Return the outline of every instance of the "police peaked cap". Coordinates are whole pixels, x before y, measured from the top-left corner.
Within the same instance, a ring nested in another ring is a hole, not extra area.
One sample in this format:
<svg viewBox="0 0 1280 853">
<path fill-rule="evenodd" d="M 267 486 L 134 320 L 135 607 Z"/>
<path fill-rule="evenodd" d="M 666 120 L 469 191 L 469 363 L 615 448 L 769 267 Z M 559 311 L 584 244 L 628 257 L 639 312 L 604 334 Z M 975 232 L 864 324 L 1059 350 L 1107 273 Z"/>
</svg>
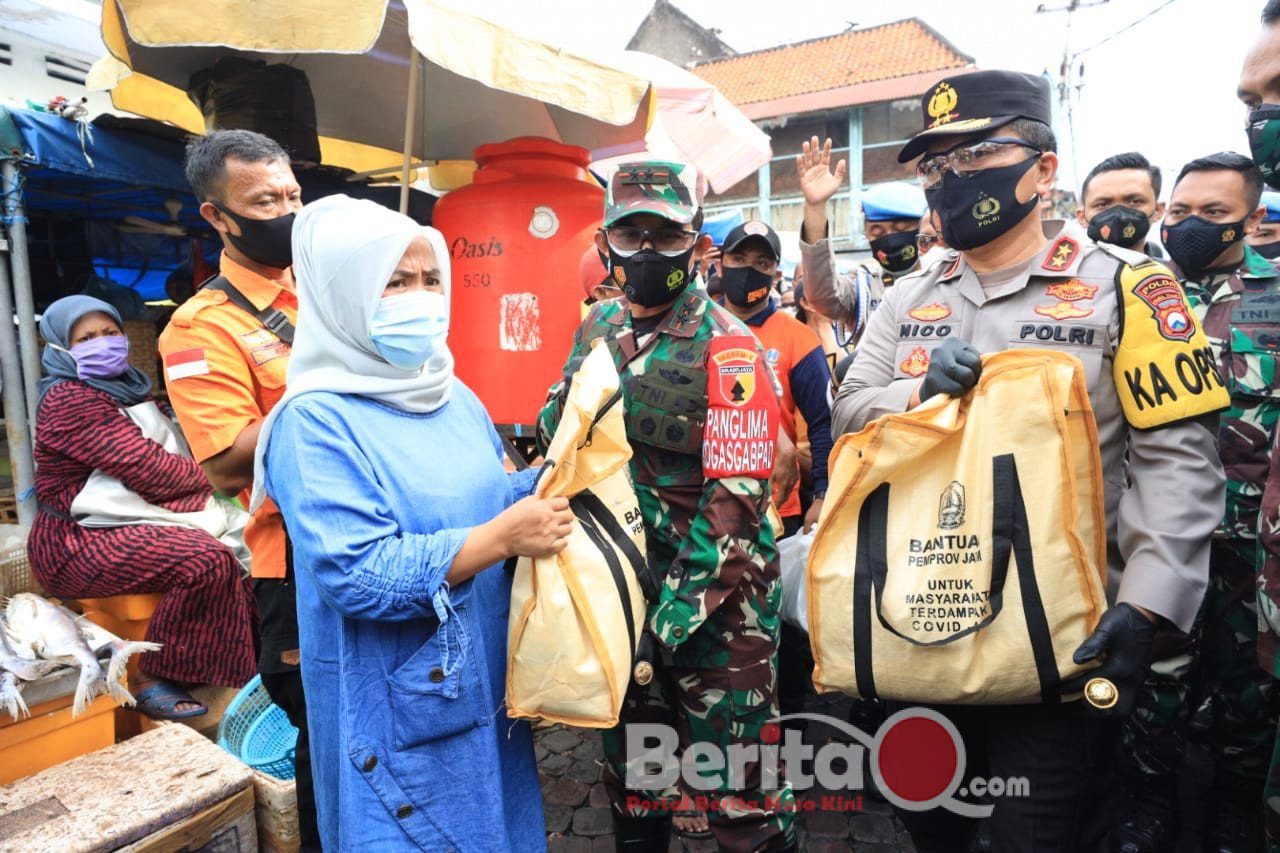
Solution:
<svg viewBox="0 0 1280 853">
<path fill-rule="evenodd" d="M 924 154 L 932 138 L 973 134 L 1000 127 L 1020 118 L 1035 120 L 1052 126 L 1052 117 L 1049 82 L 1041 76 L 1026 73 L 998 70 L 983 70 L 944 78 L 928 90 L 921 98 L 923 129 L 901 149 L 898 162 L 906 162 Z"/>
</svg>

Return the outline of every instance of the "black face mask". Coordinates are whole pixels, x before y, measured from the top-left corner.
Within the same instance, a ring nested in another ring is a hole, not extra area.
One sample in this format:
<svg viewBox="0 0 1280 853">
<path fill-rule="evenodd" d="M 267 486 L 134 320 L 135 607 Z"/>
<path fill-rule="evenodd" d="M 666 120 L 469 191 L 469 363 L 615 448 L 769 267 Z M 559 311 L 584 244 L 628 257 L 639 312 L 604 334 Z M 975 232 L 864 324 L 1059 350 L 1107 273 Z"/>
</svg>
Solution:
<svg viewBox="0 0 1280 853">
<path fill-rule="evenodd" d="M 1017 202 L 1016 185 L 1039 162 L 1036 156 L 1021 163 L 981 170 L 962 178 L 949 170 L 943 177 L 939 186 L 925 190 L 928 206 L 938 214 L 944 241 L 952 248 L 963 251 L 983 246 L 1011 230 L 1038 206 L 1040 199 L 1038 194 L 1025 202 Z"/>
<path fill-rule="evenodd" d="M 693 247 L 675 256 L 666 256 L 652 249 L 642 249 L 627 257 L 618 254 L 610 246 L 610 266 L 616 285 L 622 289 L 629 302 L 648 308 L 660 306 L 673 301 L 685 290 L 689 281 L 689 270 L 693 254 Z"/>
<path fill-rule="evenodd" d="M 1121 205 L 1115 205 L 1095 215 L 1088 225 L 1087 234 L 1095 242 L 1105 242 L 1122 247 L 1135 248 L 1141 246 L 1149 230 L 1150 222 L 1146 214 L 1133 208 Z"/>
<path fill-rule="evenodd" d="M 292 212 L 276 218 L 265 220 L 246 218 L 231 211 L 223 205 L 214 202 L 215 206 L 227 217 L 238 225 L 242 235 L 238 236 L 227 233 L 230 244 L 250 259 L 271 268 L 282 269 L 289 267 L 293 263 L 291 236 L 293 224 L 296 214 Z"/>
<path fill-rule="evenodd" d="M 720 278 L 721 290 L 726 299 L 734 305 L 743 308 L 753 308 L 768 300 L 774 277 L 751 267 L 726 267 L 722 271 Z"/>
<path fill-rule="evenodd" d="M 1280 258 L 1280 241 L 1270 243 L 1251 246 L 1254 251 L 1263 257 L 1272 260 Z"/>
<path fill-rule="evenodd" d="M 869 245 L 873 255 L 879 264 L 888 272 L 895 275 L 905 274 L 915 267 L 918 261 L 918 253 L 917 242 L 918 230 L 890 233 L 872 240 Z"/>
<path fill-rule="evenodd" d="M 1207 270 L 1213 262 L 1221 253 L 1243 240 L 1245 220 L 1222 224 L 1210 222 L 1198 216 L 1190 216 L 1175 225 L 1165 225 L 1162 229 L 1161 238 L 1171 258 L 1185 276 L 1195 278 Z"/>
</svg>

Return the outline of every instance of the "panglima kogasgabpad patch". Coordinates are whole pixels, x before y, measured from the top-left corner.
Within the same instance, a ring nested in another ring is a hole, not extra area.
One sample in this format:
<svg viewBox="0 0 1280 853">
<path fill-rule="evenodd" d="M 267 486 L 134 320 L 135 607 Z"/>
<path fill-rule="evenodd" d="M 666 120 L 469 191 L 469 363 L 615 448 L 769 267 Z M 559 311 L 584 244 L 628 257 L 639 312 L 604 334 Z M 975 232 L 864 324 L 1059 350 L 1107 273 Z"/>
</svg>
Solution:
<svg viewBox="0 0 1280 853">
<path fill-rule="evenodd" d="M 703 472 L 708 479 L 740 476 L 766 478 L 771 475 L 780 420 L 777 398 L 773 391 L 772 378 L 758 351 L 755 339 L 749 336 L 723 336 L 711 340 L 707 363 L 707 384 L 708 406 L 702 444 Z"/>
</svg>

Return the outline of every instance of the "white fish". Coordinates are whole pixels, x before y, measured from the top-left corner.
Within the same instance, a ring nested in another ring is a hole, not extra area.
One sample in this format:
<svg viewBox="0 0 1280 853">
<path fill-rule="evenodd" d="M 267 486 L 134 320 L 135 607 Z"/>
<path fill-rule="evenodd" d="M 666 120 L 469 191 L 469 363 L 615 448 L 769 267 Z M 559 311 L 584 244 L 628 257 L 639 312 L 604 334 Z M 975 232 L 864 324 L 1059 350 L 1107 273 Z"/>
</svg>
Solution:
<svg viewBox="0 0 1280 853">
<path fill-rule="evenodd" d="M 0 615 L 0 672 L 7 671 L 15 676 L 18 681 L 35 681 L 61 668 L 62 664 L 57 662 L 38 659 L 29 648 L 25 654 L 20 653 L 10 641 L 8 631 L 1 613 Z"/>
<path fill-rule="evenodd" d="M 122 704 L 132 706 L 136 701 L 120 681 L 126 660 L 135 652 L 157 650 L 159 646 L 153 643 L 122 642 L 106 644 L 101 648 L 111 647 L 113 654 L 106 673 L 75 618 L 61 608 L 38 595 L 23 593 L 9 599 L 5 609 L 5 618 L 19 654 L 28 649 L 44 660 L 73 665 L 81 669 L 73 704 L 73 717 L 80 715 L 98 695 L 109 694 Z"/>
<path fill-rule="evenodd" d="M 62 667 L 60 663 L 36 659 L 28 649 L 28 655 L 20 655 L 10 642 L 4 621 L 0 613 L 0 709 L 6 710 L 15 721 L 30 714 L 21 691 L 20 682 L 37 680 Z"/>
<path fill-rule="evenodd" d="M 31 714 L 19 689 L 17 676 L 13 672 L 0 670 L 0 708 L 8 712 L 15 721 Z"/>
<path fill-rule="evenodd" d="M 112 690 L 112 695 L 124 704 L 130 706 L 135 704 L 134 698 L 122 685 L 129 659 L 135 654 L 161 650 L 161 644 L 142 641 L 127 641 L 115 639 L 94 648 L 95 656 L 101 658 L 105 651 L 110 651 L 110 658 L 106 676 L 109 688 L 120 688 Z"/>
</svg>

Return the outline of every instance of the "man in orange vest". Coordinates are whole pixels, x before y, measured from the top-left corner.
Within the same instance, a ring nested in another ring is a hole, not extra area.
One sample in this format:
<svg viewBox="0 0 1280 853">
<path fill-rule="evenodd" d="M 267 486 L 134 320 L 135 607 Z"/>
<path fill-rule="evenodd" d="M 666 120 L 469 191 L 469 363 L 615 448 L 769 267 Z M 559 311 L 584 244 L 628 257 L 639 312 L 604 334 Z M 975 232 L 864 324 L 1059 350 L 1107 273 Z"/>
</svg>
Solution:
<svg viewBox="0 0 1280 853">
<path fill-rule="evenodd" d="M 765 358 L 783 389 L 780 404 L 783 429 L 794 443 L 797 437 L 796 415 L 800 413 L 807 425 L 811 449 L 814 498 L 802 521 L 807 532 L 818 519 L 826 492 L 828 459 L 832 445 L 830 426 L 830 399 L 831 377 L 821 342 L 813 330 L 773 304 L 770 296 L 781 275 L 778 267 L 781 257 L 781 242 L 771 227 L 761 221 L 749 221 L 734 228 L 725 239 L 720 265 L 721 294 L 725 307 L 752 330 L 765 352 Z M 802 524 L 798 484 L 787 493 L 773 495 L 784 523 L 786 536 L 796 533 Z"/>
<path fill-rule="evenodd" d="M 302 208 L 301 190 L 284 149 L 271 138 L 245 130 L 224 130 L 198 138 L 188 146 L 185 168 L 203 217 L 222 237 L 221 275 L 210 280 L 175 312 L 159 340 L 169 397 L 194 456 L 220 493 L 240 496 L 247 507 L 252 482 L 254 452 L 261 423 L 283 394 L 297 308 L 297 296 L 291 269 L 291 233 L 294 214 Z M 299 730 L 295 760 L 302 849 L 319 849 L 311 776 L 293 586 L 287 567 L 287 539 L 279 510 L 269 500 L 252 516 L 244 536 L 250 551 L 261 624 L 260 672 L 265 689 Z"/>
</svg>

